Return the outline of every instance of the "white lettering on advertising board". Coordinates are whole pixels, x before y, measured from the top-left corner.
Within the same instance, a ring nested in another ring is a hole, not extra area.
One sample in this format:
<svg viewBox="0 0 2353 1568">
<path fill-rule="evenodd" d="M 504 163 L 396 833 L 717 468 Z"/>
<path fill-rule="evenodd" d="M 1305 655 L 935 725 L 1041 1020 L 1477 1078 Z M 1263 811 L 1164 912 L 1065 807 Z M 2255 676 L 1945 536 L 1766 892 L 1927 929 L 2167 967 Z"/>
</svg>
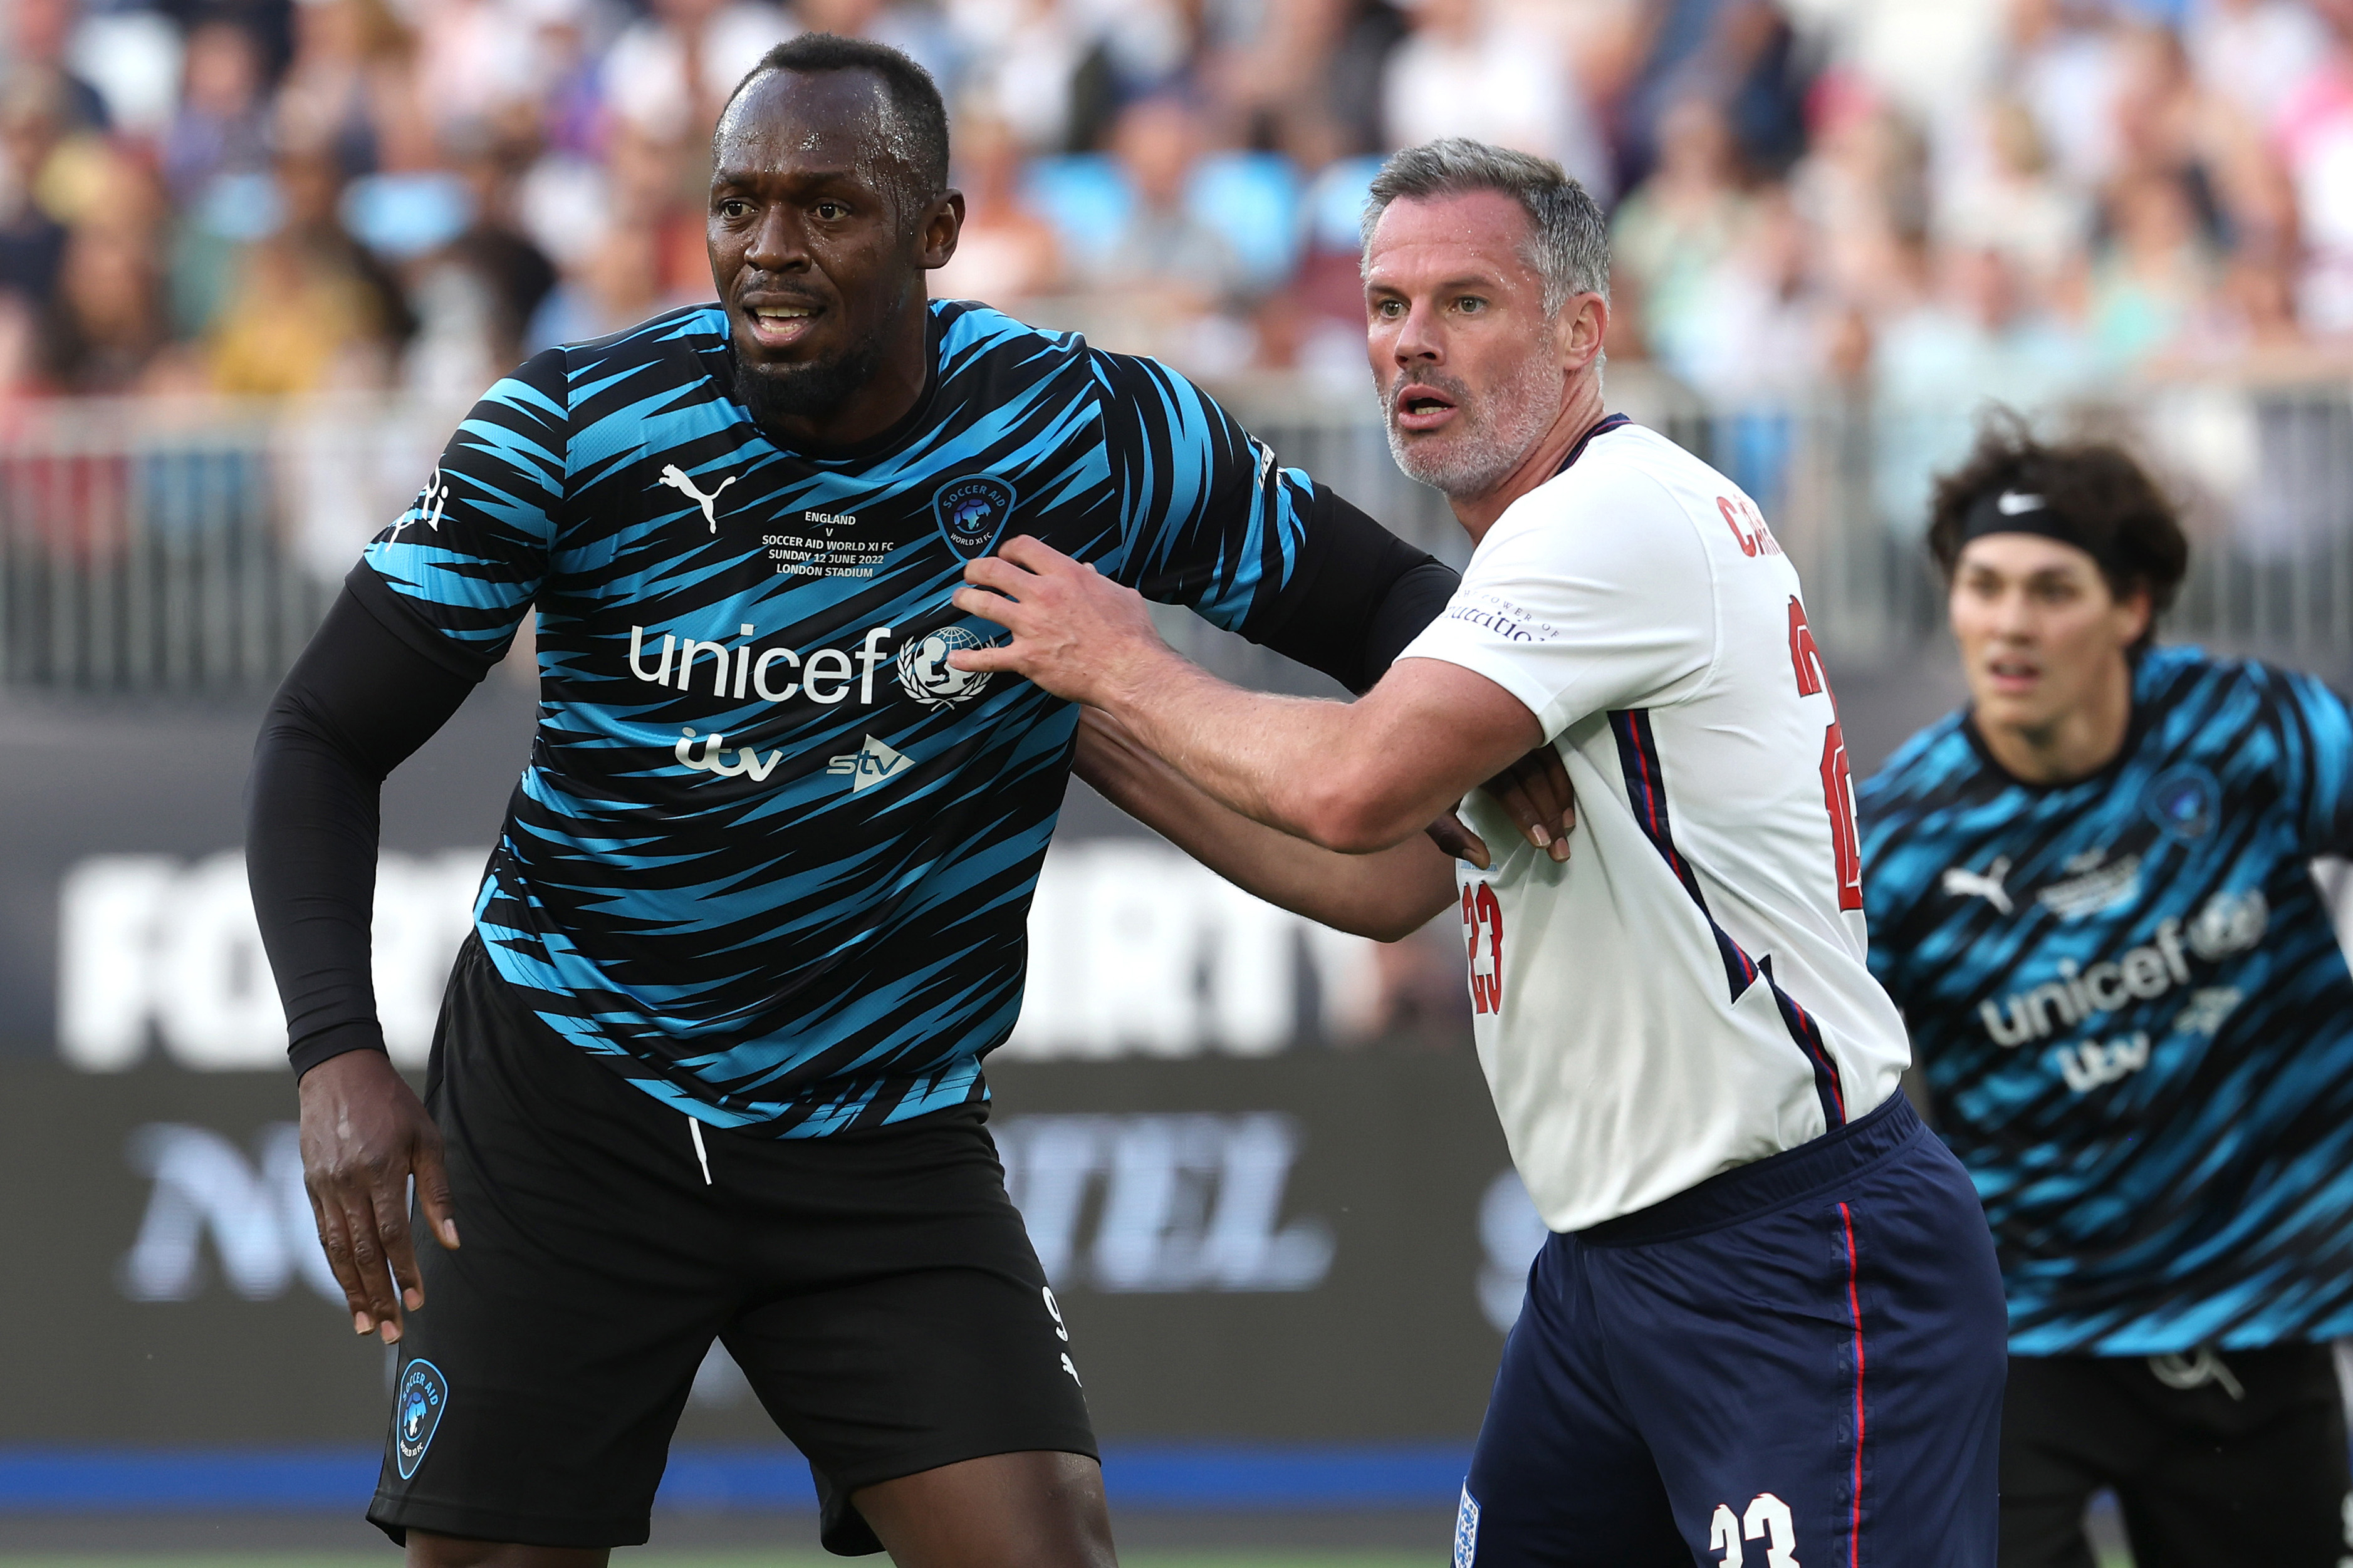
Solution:
<svg viewBox="0 0 2353 1568">
<path fill-rule="evenodd" d="M 1058 848 L 1048 856 L 1030 913 L 1029 973 L 1021 1018 L 1002 1056 L 1025 1060 L 1272 1054 L 1305 1032 L 1343 1037 L 1361 1033 L 1377 993 L 1373 943 L 1318 925 L 1251 897 L 1164 843 L 1106 839 Z M 61 1058 L 87 1072 L 124 1071 L 141 1063 L 154 1040 L 173 1062 L 195 1070 L 273 1069 L 285 1061 L 284 1020 L 252 911 L 242 856 L 228 850 L 191 862 L 164 855 L 104 855 L 78 861 L 60 884 L 58 1037 Z M 379 861 L 374 915 L 375 984 L 379 1014 L 394 1059 L 412 1068 L 425 1064 L 450 964 L 469 929 L 486 852 L 464 849 L 421 857 L 388 852 Z"/>
</svg>

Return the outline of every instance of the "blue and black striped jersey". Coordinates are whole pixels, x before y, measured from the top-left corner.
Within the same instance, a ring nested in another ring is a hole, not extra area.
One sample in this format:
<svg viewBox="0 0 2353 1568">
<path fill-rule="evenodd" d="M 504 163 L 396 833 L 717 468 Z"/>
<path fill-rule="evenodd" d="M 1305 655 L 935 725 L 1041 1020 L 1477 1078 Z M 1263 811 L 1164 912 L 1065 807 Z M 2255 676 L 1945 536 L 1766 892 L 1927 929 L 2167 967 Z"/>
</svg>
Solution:
<svg viewBox="0 0 2353 1568">
<path fill-rule="evenodd" d="M 1077 710 L 1021 679 L 958 672 L 946 657 L 999 634 L 948 604 L 966 561 L 1029 532 L 1155 597 L 1261 639 L 1291 612 L 1302 537 L 1320 493 L 1183 379 L 1150 361 L 1107 353 L 965 302 L 933 303 L 931 383 L 906 421 L 859 447 L 823 453 L 781 449 L 732 397 L 725 316 L 714 307 L 678 310 L 603 341 L 542 353 L 491 389 L 456 433 L 417 502 L 371 545 L 353 584 L 371 608 L 461 672 L 501 656 L 533 607 L 543 699 L 537 732 L 477 905 L 476 925 L 500 975 L 553 1028 L 670 1105 L 710 1122 L 800 1137 L 896 1121 L 984 1096 L 978 1059 L 1009 1033 L 1020 1003 L 1029 899 L 1064 793 Z"/>
<path fill-rule="evenodd" d="M 2137 659 L 2130 733 L 2119 757 L 2094 777 L 2055 788 L 2018 783 L 1994 763 L 1963 715 L 1952 716 L 1910 741 L 1860 793 L 1873 968 L 1905 1011 L 1942 1133 L 1968 1167 L 1988 1211 L 2004 1268 L 2015 1353 L 2150 1354 L 2353 1335 L 2353 981 L 2309 866 L 2314 858 L 2353 852 L 2353 726 L 2343 700 L 2312 678 L 2176 647 Z"/>
</svg>

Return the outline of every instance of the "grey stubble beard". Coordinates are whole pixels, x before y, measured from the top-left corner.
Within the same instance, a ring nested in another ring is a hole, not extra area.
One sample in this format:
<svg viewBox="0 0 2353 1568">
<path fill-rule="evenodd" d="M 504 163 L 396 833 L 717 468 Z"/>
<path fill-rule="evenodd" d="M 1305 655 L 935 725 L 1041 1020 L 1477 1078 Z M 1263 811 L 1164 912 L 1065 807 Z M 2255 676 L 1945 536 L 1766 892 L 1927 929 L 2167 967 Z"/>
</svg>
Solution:
<svg viewBox="0 0 2353 1568">
<path fill-rule="evenodd" d="M 1548 355 L 1532 354 L 1511 378 L 1483 395 L 1473 395 L 1465 383 L 1441 373 L 1423 372 L 1410 377 L 1452 397 L 1466 427 L 1438 443 L 1416 445 L 1397 427 L 1398 412 L 1393 394 L 1384 393 L 1384 430 L 1395 462 L 1409 477 L 1456 500 L 1474 498 L 1490 492 L 1517 468 L 1559 416 L 1563 388 L 1559 370 Z M 1409 378 L 1401 373 L 1391 387 Z"/>
</svg>

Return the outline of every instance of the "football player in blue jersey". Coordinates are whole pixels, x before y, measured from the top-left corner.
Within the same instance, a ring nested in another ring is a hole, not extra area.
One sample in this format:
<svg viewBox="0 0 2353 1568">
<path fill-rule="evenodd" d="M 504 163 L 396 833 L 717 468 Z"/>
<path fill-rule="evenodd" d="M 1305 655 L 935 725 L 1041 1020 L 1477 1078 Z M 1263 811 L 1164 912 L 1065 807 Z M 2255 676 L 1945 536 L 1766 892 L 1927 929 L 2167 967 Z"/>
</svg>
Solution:
<svg viewBox="0 0 2353 1568">
<path fill-rule="evenodd" d="M 2047 445 L 2002 422 L 1936 489 L 1928 543 L 1944 572 L 1970 705 L 1911 740 L 1861 792 L 1873 966 L 1905 1011 L 1940 1129 L 1970 1172 L 1996 1234 L 2009 1300 L 2011 1357 L 2000 1461 L 2003 1568 L 2090 1568 L 2082 1514 L 2095 1489 L 2114 1488 L 2142 1568 L 2335 1568 L 2353 1553 L 2345 1418 L 2328 1341 L 2353 1333 L 2353 983 L 2310 864 L 2353 850 L 2353 723 L 2341 699 L 2310 676 L 2153 643 L 2154 626 L 2183 581 L 2188 549 L 2173 507 L 2130 456 L 2109 445 Z"/>
<path fill-rule="evenodd" d="M 717 125 L 707 233 L 719 300 L 536 356 L 495 385 L 457 432 L 413 507 L 373 542 L 269 710 L 251 778 L 248 858 L 259 920 L 289 1017 L 309 1192 L 356 1331 L 399 1343 L 395 1417 L 371 1516 L 417 1563 L 581 1568 L 642 1540 L 672 1427 L 715 1338 L 816 1471 L 826 1544 L 925 1568 L 1106 1564 L 1112 1550 L 1077 1347 L 1007 1194 L 987 1129 L 980 1058 L 1007 1037 L 1020 1005 L 1026 910 L 1070 771 L 1077 710 L 1028 683 L 959 670 L 950 658 L 997 635 L 949 603 L 964 567 L 1013 532 L 1039 534 L 1115 579 L 1366 688 L 1446 602 L 1455 577 L 1273 456 L 1181 376 L 924 290 L 961 224 L 939 92 L 917 66 L 880 46 L 811 34 L 776 47 L 738 88 Z M 369 925 L 380 781 L 443 723 L 532 614 L 536 613 L 541 718 L 449 988 L 421 1104 L 387 1062 L 370 987 Z"/>
</svg>

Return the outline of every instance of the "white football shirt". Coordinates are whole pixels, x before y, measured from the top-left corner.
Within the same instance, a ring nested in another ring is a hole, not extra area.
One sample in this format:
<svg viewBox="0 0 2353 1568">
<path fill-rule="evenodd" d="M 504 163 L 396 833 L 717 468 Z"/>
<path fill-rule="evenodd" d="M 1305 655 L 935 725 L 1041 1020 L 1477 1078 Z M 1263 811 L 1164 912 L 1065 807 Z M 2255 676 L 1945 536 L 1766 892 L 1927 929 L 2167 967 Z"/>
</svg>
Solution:
<svg viewBox="0 0 2353 1568">
<path fill-rule="evenodd" d="M 1852 786 L 1832 697 L 1803 614 L 1798 578 L 1751 500 L 1726 479 L 1654 432 L 1623 424 L 1594 435 L 1567 469 L 1511 506 L 1480 543 L 1450 606 L 1399 657 L 1440 659 L 1486 676 L 1528 707 L 1563 758 L 1578 801 L 1568 863 L 1531 847 L 1492 800 L 1474 791 L 1464 816 L 1496 855 L 1492 871 L 1460 868 L 1477 1046 L 1518 1170 L 1548 1226 L 1566 1232 L 1647 1207 L 1725 1171 L 1801 1144 L 1872 1110 L 1895 1090 L 1909 1051 L 1899 1013 L 1868 971 Z"/>
</svg>

